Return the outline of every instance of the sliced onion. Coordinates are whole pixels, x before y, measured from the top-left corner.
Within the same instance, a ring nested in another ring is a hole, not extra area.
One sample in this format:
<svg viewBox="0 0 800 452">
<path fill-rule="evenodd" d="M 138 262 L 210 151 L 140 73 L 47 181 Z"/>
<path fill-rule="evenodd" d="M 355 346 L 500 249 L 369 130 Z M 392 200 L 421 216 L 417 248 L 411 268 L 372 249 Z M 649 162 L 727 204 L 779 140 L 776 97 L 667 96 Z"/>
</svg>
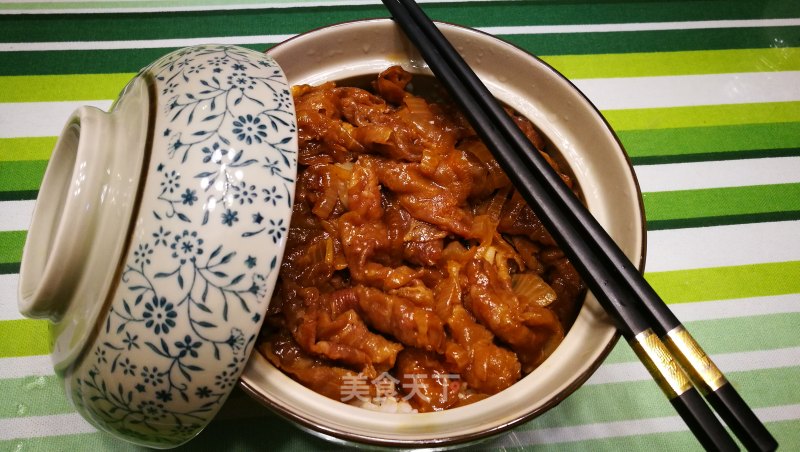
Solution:
<svg viewBox="0 0 800 452">
<path fill-rule="evenodd" d="M 556 300 L 557 296 L 555 292 L 539 275 L 529 272 L 512 275 L 512 288 L 514 292 L 520 299 L 523 303 L 533 303 L 542 307 L 546 307 Z"/>
</svg>

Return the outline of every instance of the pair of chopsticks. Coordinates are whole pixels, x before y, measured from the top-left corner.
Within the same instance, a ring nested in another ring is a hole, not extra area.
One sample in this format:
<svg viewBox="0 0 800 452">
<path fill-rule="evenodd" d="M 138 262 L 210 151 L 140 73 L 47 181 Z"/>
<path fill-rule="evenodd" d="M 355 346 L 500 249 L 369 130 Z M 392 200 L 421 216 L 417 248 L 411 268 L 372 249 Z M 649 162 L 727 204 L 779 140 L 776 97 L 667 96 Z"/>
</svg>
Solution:
<svg viewBox="0 0 800 452">
<path fill-rule="evenodd" d="M 440 82 L 446 87 L 519 191 L 563 249 L 603 307 L 615 321 L 619 329 L 700 443 L 708 450 L 739 450 L 738 446 L 703 399 L 701 393 L 748 450 L 770 451 L 777 449 L 777 442 L 703 350 L 601 226 L 565 185 L 509 117 L 500 105 L 434 24 L 413 0 L 383 0 L 396 22 L 418 49 Z"/>
</svg>

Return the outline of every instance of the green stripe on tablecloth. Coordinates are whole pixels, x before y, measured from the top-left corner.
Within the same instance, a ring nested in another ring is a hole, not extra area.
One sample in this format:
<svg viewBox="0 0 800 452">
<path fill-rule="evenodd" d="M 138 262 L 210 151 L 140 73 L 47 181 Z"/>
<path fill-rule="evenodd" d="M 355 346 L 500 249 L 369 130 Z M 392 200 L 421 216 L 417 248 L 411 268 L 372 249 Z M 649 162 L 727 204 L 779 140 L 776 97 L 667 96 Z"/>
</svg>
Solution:
<svg viewBox="0 0 800 452">
<path fill-rule="evenodd" d="M 537 452 L 566 452 L 585 451 L 601 452 L 657 450 L 664 451 L 691 451 L 702 450 L 696 438 L 688 431 L 681 430 L 672 432 L 660 433 L 640 434 L 632 432 L 625 436 L 614 436 L 602 438 L 585 440 L 573 440 L 559 443 L 541 444 L 534 433 L 530 440 L 533 444 L 526 449 L 527 439 L 520 439 L 516 436 L 510 436 L 508 442 L 514 445 L 514 449 L 503 446 L 495 450 L 535 450 Z M 599 431 L 605 430 L 603 425 L 595 427 Z M 494 450 L 491 445 L 486 445 L 486 450 Z M 498 441 L 503 444 L 502 436 Z M 521 449 L 516 449 L 518 444 Z"/>
<path fill-rule="evenodd" d="M 62 10 L 66 12 L 77 9 L 84 9 L 99 12 L 106 10 L 130 9 L 147 11 L 152 9 L 159 10 L 166 8 L 201 8 L 206 7 L 211 8 L 218 7 L 224 9 L 236 8 L 242 5 L 256 5 L 264 7 L 275 4 L 281 6 L 287 5 L 285 0 L 235 0 L 235 2 L 228 0 L 155 0 L 143 1 L 139 0 L 133 1 L 82 1 L 60 2 L 21 2 L 12 0 L 0 3 L 0 11 L 7 10 L 27 10 L 30 14 L 42 10 Z M 346 3 L 348 0 L 315 0 L 314 3 L 334 6 L 338 3 Z"/>
<path fill-rule="evenodd" d="M 29 376 L 20 378 L 0 379 L 0 394 L 14 394 L 25 395 L 21 400 L 7 400 L 11 403 L 0 403 L 0 418 L 5 418 L 25 416 L 38 416 L 58 414 L 73 412 L 74 409 L 67 400 L 61 380 L 53 374 L 45 376 Z M 45 337 L 41 337 L 42 342 L 46 341 Z"/>
<path fill-rule="evenodd" d="M 617 134 L 634 164 L 641 165 L 752 158 L 800 156 L 800 122 L 789 123 L 744 124 L 731 126 L 697 127 L 687 127 L 671 129 L 637 130 L 619 130 Z M 40 163 L 29 163 L 27 167 L 13 169 L 18 173 L 23 173 L 23 178 L 38 181 L 33 188 L 29 186 L 23 191 L 14 191 L 15 195 L 2 194 L 0 189 L 0 199 L 33 199 L 43 174 L 43 168 L 55 146 L 57 137 L 26 137 L 22 138 L 0 138 L 0 164 L 9 170 L 14 166 L 11 162 L 27 161 Z"/>
<path fill-rule="evenodd" d="M 25 398 L 15 403 L 0 403 L 0 419 L 27 416 L 49 416 L 74 412 L 74 409 L 66 397 L 62 380 L 54 374 L 0 379 L 0 394 L 25 394 Z M 227 405 L 238 406 L 237 415 L 243 416 L 263 414 L 266 409 L 260 410 L 257 404 L 236 390 L 228 400 Z M 248 412 L 243 411 L 250 405 L 255 405 L 256 410 L 250 408 Z M 137 374 L 143 369 L 137 368 Z M 43 336 L 42 341 L 47 339 Z"/>
<path fill-rule="evenodd" d="M 628 406 L 648 406 L 648 417 L 671 416 L 675 413 L 652 380 L 636 381 L 583 386 L 557 408 L 519 428 L 523 431 L 629 420 L 638 414 L 630 412 Z M 30 377 L 0 380 L 0 389 L 4 390 L 3 394 L 28 394 L 25 400 L 0 406 L 0 418 L 10 418 L 22 416 L 46 416 L 74 412 L 63 392 L 63 386 L 56 376 Z M 793 381 L 800 377 L 800 366 L 729 373 L 728 377 L 734 382 L 738 390 L 747 397 L 750 406 L 754 408 L 776 405 L 800 403 L 800 396 L 788 384 L 773 388 L 769 391 L 758 391 L 765 381 Z M 246 419 L 262 419 L 264 411 L 254 410 Z M 621 398 L 629 399 L 630 404 L 613 403 Z M 602 406 L 603 410 L 586 410 L 586 406 Z M 251 403 L 248 401 L 241 401 L 237 403 Z"/>
<path fill-rule="evenodd" d="M 712 356 L 731 353 L 756 352 L 800 347 L 800 335 L 796 334 L 797 326 L 800 322 L 800 313 L 779 313 L 781 314 L 757 315 L 750 317 L 739 317 L 683 322 L 687 329 L 702 346 L 705 352 Z M 638 359 L 629 346 L 621 341 L 619 345 L 615 347 L 604 362 L 609 364 L 613 363 L 636 362 Z"/>
<path fill-rule="evenodd" d="M 800 183 L 731 187 L 642 193 L 643 197 L 648 230 L 657 230 L 792 220 L 800 219 Z M 0 170 L 4 169 L 15 173 L 18 178 L 11 178 L 0 182 L 0 200 L 26 200 L 35 199 L 40 180 L 46 166 L 46 161 L 31 162 L 0 162 Z"/>
<path fill-rule="evenodd" d="M 617 133 L 634 164 L 640 165 L 749 158 L 780 157 L 800 155 L 800 123 L 786 123 L 748 124 L 731 126 L 699 127 L 647 130 L 622 130 Z M 0 138 L 0 161 L 48 160 L 56 143 L 57 137 L 26 137 L 22 138 Z"/>
<path fill-rule="evenodd" d="M 10 274 L 19 273 L 20 269 L 20 262 L 6 263 L 0 262 L 0 275 L 6 274 Z"/>
<path fill-rule="evenodd" d="M 104 451 L 123 452 L 152 452 L 152 449 L 136 446 L 118 439 L 106 433 L 96 432 L 94 433 L 78 433 L 71 435 L 65 435 L 38 437 L 0 441 L 0 450 L 17 451 L 87 451 L 100 452 Z M 258 432 L 241 432 L 251 436 L 262 437 L 266 436 L 264 429 Z M 200 441 L 196 440 L 191 443 L 196 448 Z M 172 449 L 176 451 L 180 449 Z"/>
<path fill-rule="evenodd" d="M 233 2 L 222 0 L 163 0 L 129 1 L 105 1 L 37 2 L 21 2 L 12 0 L 0 3 L 0 9 L 27 10 L 34 12 L 45 9 L 60 10 L 79 9 L 94 10 L 100 12 L 108 9 L 115 10 L 122 9 L 147 10 L 151 9 L 160 10 L 166 8 L 185 8 L 190 7 L 199 9 L 203 7 L 227 9 L 234 8 L 240 5 L 260 5 L 265 7 L 272 5 L 283 7 L 288 3 L 284 0 L 237 0 Z M 674 14 L 674 10 L 652 1 L 653 16 L 659 17 L 667 13 Z M 305 2 L 332 7 L 336 7 L 343 3 L 351 3 L 346 0 L 317 0 L 313 2 Z M 697 7 L 706 11 L 716 13 L 716 9 L 708 8 L 708 1 Z M 755 12 L 737 8 L 735 12 L 741 14 Z M 422 6 L 427 9 L 434 7 L 425 2 Z M 692 11 L 691 15 L 694 16 L 698 11 Z M 756 5 L 760 2 L 752 2 Z"/>
<path fill-rule="evenodd" d="M 624 436 L 567 442 L 555 444 L 537 444 L 529 449 L 538 452 L 570 452 L 586 450 L 595 452 L 638 451 L 684 451 L 703 450 L 693 435 L 687 430 L 681 431 L 640 435 L 633 431 L 629 436 Z M 797 429 L 797 420 L 779 422 L 771 422 L 766 424 L 769 430 L 778 440 L 782 444 L 800 444 L 800 429 Z M 510 441 L 516 446 L 526 444 L 524 440 Z M 647 409 L 653 404 L 652 400 L 646 405 Z M 499 450 L 510 450 L 507 446 Z M 491 449 L 491 442 L 486 446 Z M 613 401 L 618 405 L 621 401 Z M 599 431 L 603 426 L 598 426 Z"/>
<path fill-rule="evenodd" d="M 800 155 L 800 122 L 790 123 L 746 124 L 730 126 L 698 127 L 648 130 L 625 130 L 616 132 L 634 164 L 652 164 L 731 159 L 793 156 Z"/>
<path fill-rule="evenodd" d="M 43 178 L 47 165 L 47 160 L 0 161 L 0 197 L 0 201 L 30 199 L 34 199 Z"/>
<path fill-rule="evenodd" d="M 765 27 L 757 28 L 704 29 L 621 32 L 607 32 L 501 35 L 500 37 L 536 55 L 587 54 L 705 50 L 728 49 L 743 49 L 769 47 L 775 36 L 779 36 L 782 41 L 780 47 L 797 47 L 800 43 L 800 27 Z"/>
<path fill-rule="evenodd" d="M 800 155 L 800 122 L 790 123 L 745 124 L 732 126 L 696 127 L 669 129 L 643 130 L 625 130 L 616 132 L 635 165 L 687 162 L 728 159 L 794 156 Z M 0 138 L 0 161 L 48 160 L 56 143 L 57 137 L 26 137 L 22 138 Z"/>
<path fill-rule="evenodd" d="M 10 201 L 33 200 L 38 196 L 38 190 L 20 190 L 18 191 L 5 191 L 7 192 L 0 191 L 0 201 Z M 0 274 L 6 273 L 11 270 L 5 271 L 3 265 L 4 264 L 0 264 Z"/>
<path fill-rule="evenodd" d="M 256 449 L 264 449 L 265 444 L 273 445 L 275 450 L 304 452 L 337 449 L 332 444 L 316 437 L 303 433 L 288 421 L 264 410 L 265 415 L 248 418 L 223 421 L 215 420 L 196 438 L 184 446 L 171 450 L 176 452 L 191 451 L 244 451 Z M 108 434 L 98 432 L 46 437 L 25 438 L 23 442 L 19 440 L 0 441 L 0 450 L 16 450 L 20 443 L 24 444 L 24 450 L 45 451 L 57 451 L 73 450 L 80 451 L 149 452 L 153 449 L 138 447 L 115 438 Z"/>
<path fill-rule="evenodd" d="M 643 193 L 643 197 L 648 230 L 657 230 L 777 221 L 795 220 L 800 218 L 800 183 L 764 185 L 653 192 Z M 46 161 L 0 162 L 0 170 L 16 176 L 0 181 L 0 200 L 15 200 L 34 199 L 46 165 Z"/>
<path fill-rule="evenodd" d="M 152 452 L 152 449 L 136 446 L 132 444 L 118 439 L 106 433 L 97 432 L 93 433 L 78 433 L 71 435 L 63 435 L 44 437 L 35 437 L 18 440 L 0 441 L 0 450 L 15 450 L 18 445 L 25 445 L 23 450 L 40 451 L 86 451 L 101 452 L 105 451 L 114 452 Z M 202 448 L 200 441 L 194 439 L 192 443 L 194 450 L 212 450 Z M 254 432 L 249 435 L 255 438 L 264 437 L 265 433 L 263 429 L 259 432 Z M 171 449 L 175 451 L 192 449 Z"/>
<path fill-rule="evenodd" d="M 259 9 L 231 11 L 199 11 L 115 14 L 112 21 L 107 15 L 91 14 L 60 16 L 0 16 L 0 27 L 4 32 L 0 37 L 1 42 L 57 41 L 81 41 L 98 39 L 115 40 L 171 38 L 202 35 L 209 36 L 250 35 L 295 33 L 339 22 L 374 17 L 389 17 L 382 4 L 357 6 L 349 5 L 325 8 Z M 744 1 L 728 2 L 708 1 L 686 2 L 637 3 L 626 5 L 611 3 L 544 4 L 540 2 L 482 2 L 427 4 L 423 7 L 432 18 L 472 26 L 496 26 L 619 23 L 737 19 L 755 19 L 795 17 L 797 12 L 791 5 L 772 2 L 767 9 L 761 4 Z M 31 30 L 48 30 L 41 33 L 31 33 Z"/>
<path fill-rule="evenodd" d="M 661 108 L 651 108 L 616 110 L 604 110 L 602 113 L 616 131 L 719 126 L 749 124 L 758 124 L 792 122 L 800 122 L 800 102 L 771 102 L 764 103 L 713 105 Z"/>
<path fill-rule="evenodd" d="M 0 162 L 31 161 L 45 161 L 49 159 L 58 137 L 32 137 L 10 138 L 0 138 Z"/>
<path fill-rule="evenodd" d="M 101 14 L 64 15 L 0 16 L 0 28 L 4 29 L 0 42 L 57 42 L 107 40 L 132 40 L 171 39 L 204 36 L 247 36 L 292 34 L 340 22 L 375 17 L 389 17 L 386 9 L 379 5 L 357 6 L 350 5 L 327 9 L 307 8 L 217 11 L 207 12 L 198 11 L 114 14 L 113 19 Z M 458 8 L 451 7 L 445 15 L 452 16 Z M 31 30 L 47 30 L 47 33 L 31 33 Z M 465 9 L 475 10 L 475 6 L 463 5 Z M 493 24 L 503 23 L 501 18 Z"/>
<path fill-rule="evenodd" d="M 764 40 L 763 30 L 749 40 L 742 43 L 740 50 L 727 45 L 715 48 L 710 46 L 686 46 L 665 36 L 653 36 L 653 46 L 636 38 L 636 47 L 619 47 L 620 38 L 606 42 L 607 33 L 592 33 L 588 45 L 584 34 L 566 33 L 525 36 L 500 36 L 540 56 L 570 78 L 635 76 L 792 70 L 798 67 L 798 49 L 785 42 L 780 48 L 770 47 L 775 42 Z M 0 52 L 0 75 L 24 75 L 122 73 L 135 72 L 174 48 L 94 50 Z M 694 34 L 705 33 L 713 36 L 693 36 L 692 40 L 705 42 L 724 31 L 713 30 L 692 30 Z M 244 46 L 263 52 L 274 44 L 245 44 Z M 781 29 L 776 36 L 784 36 L 788 30 Z"/>
<path fill-rule="evenodd" d="M 134 77 L 136 73 L 114 73 L 110 74 L 54 75 L 22 76 L 12 76 L 0 77 L 0 102 L 35 102 L 110 99 L 116 98 L 123 87 Z"/>
<path fill-rule="evenodd" d="M 567 77 L 576 79 L 585 78 L 636 77 L 671 75 L 713 74 L 724 73 L 779 71 L 789 71 L 800 70 L 800 48 L 765 48 L 755 49 L 685 51 L 650 53 L 633 53 L 586 55 L 564 55 L 542 56 L 542 59 Z"/>
<path fill-rule="evenodd" d="M 665 425 L 667 432 L 647 433 L 639 433 L 635 420 L 631 423 L 629 429 L 613 424 L 607 427 L 603 424 L 588 426 L 595 438 L 578 440 L 574 435 L 570 436 L 558 427 L 554 428 L 562 442 L 548 443 L 548 430 L 539 435 L 536 431 L 513 434 L 507 438 L 502 436 L 481 445 L 478 450 L 509 450 L 555 452 L 591 451 L 595 452 L 640 451 L 652 450 L 659 451 L 694 451 L 703 450 L 695 437 L 681 424 L 673 410 L 673 414 L 668 416 L 676 421 L 677 431 L 672 431 Z M 793 419 L 789 421 L 769 422 L 765 425 L 781 444 L 794 444 L 800 437 L 800 433 L 791 430 L 796 428 L 797 420 Z M 651 400 L 637 411 L 649 410 L 655 404 L 662 404 L 660 400 Z M 610 401 L 617 406 L 627 403 L 629 393 L 625 393 L 625 399 Z M 647 423 L 647 418 L 641 419 Z M 525 431 L 521 429 L 514 432 Z"/>
<path fill-rule="evenodd" d="M 784 348 L 800 346 L 800 338 L 796 334 L 796 326 L 800 320 L 800 314 L 795 313 L 777 314 L 754 317 L 743 317 L 687 322 L 685 324 L 695 337 L 702 342 L 705 350 L 711 355 L 764 350 L 776 350 Z M 34 338 L 24 349 L 17 348 L 10 350 L 0 347 L 1 357 L 38 355 L 47 353 L 43 322 L 35 320 L 0 321 L 0 332 L 19 335 Z M 606 363 L 635 362 L 636 358 L 626 346 L 617 346 L 607 359 Z M 0 390 L 3 390 L 2 381 L 0 380 Z M 767 330 L 770 334 L 763 334 Z"/>
<path fill-rule="evenodd" d="M 281 0 L 238 0 L 234 2 L 222 0 L 184 0 L 114 1 L 96 1 L 46 2 L 24 3 L 12 1 L 4 3 L 0 10 L 6 9 L 25 10 L 32 12 L 44 9 L 57 9 L 61 10 L 80 9 L 86 9 L 100 11 L 107 9 L 113 10 L 126 8 L 146 10 L 151 9 L 159 10 L 165 8 L 184 8 L 191 7 L 196 8 L 209 7 L 234 8 L 243 5 L 258 5 L 264 7 L 272 4 L 285 5 L 287 1 Z M 335 5 L 339 3 L 346 3 L 339 0 L 315 0 L 315 4 Z"/>
<path fill-rule="evenodd" d="M 783 262 L 721 267 L 646 273 L 645 278 L 667 303 L 679 303 L 768 296 L 800 293 L 800 278 L 792 277 L 800 274 L 800 261 Z"/>
<path fill-rule="evenodd" d="M 643 193 L 648 230 L 655 230 L 775 221 L 800 219 L 800 183 L 731 187 Z"/>
<path fill-rule="evenodd" d="M 0 321 L 0 337 L 5 338 L 13 338 L 13 340 L 4 340 L 0 341 L 0 358 L 18 357 L 49 354 L 50 352 L 47 339 L 48 335 L 48 321 L 44 320 L 24 319 L 12 320 Z"/>
<path fill-rule="evenodd" d="M 21 259 L 27 231 L 0 231 L 0 274 L 7 274 L 19 272 L 19 264 Z"/>
<path fill-rule="evenodd" d="M 131 49 L 97 50 L 41 51 L 0 52 L 0 75 L 28 75 L 83 74 L 106 73 L 134 73 L 146 66 L 153 61 L 175 49 L 175 47 L 165 48 Z M 267 44 L 262 45 L 247 45 L 246 47 L 261 51 L 267 49 Z"/>
<path fill-rule="evenodd" d="M 196 438 L 186 445 L 172 450 L 179 451 L 252 450 L 254 444 L 281 444 L 281 450 L 302 452 L 313 450 L 333 450 L 335 446 L 309 434 L 301 434 L 299 430 L 287 421 L 273 414 L 250 418 L 224 421 L 214 421 Z M 627 450 L 699 450 L 697 441 L 688 430 L 673 432 L 638 435 L 632 431 L 631 435 L 549 444 L 536 444 L 535 450 L 568 452 L 576 450 L 610 451 Z M 98 433 L 84 433 L 75 435 L 31 438 L 25 440 L 25 445 L 33 450 L 93 450 L 142 451 L 146 450 L 115 439 L 108 434 Z M 502 444 L 501 450 L 509 450 L 509 444 L 504 444 L 504 440 L 510 440 L 516 450 L 536 440 L 535 432 L 525 432 L 532 423 L 528 423 L 515 430 L 521 434 L 533 434 L 530 440 L 513 436 L 508 437 L 501 435 L 480 445 L 479 450 L 493 450 Z M 768 422 L 767 427 L 784 444 L 795 444 L 800 438 L 800 430 L 796 429 L 796 420 L 788 422 Z M 646 401 L 646 410 L 656 404 L 663 405 L 663 396 Z M 0 448 L 7 447 L 12 450 L 20 441 L 0 441 Z M 550 416 L 563 410 L 563 404 L 543 415 Z M 620 400 L 614 400 L 611 404 L 615 406 L 621 405 Z M 602 434 L 602 425 L 597 425 L 598 435 Z M 675 417 L 674 411 L 667 416 Z"/>
<path fill-rule="evenodd" d="M 628 153 L 635 164 L 655 164 L 760 157 L 775 157 L 800 155 L 800 122 L 747 124 L 728 126 L 697 127 L 645 130 L 621 130 L 617 132 Z M 0 162 L 35 160 L 46 161 L 50 156 L 58 137 L 0 138 Z M 41 173 L 37 170 L 32 177 L 41 181 Z"/>
<path fill-rule="evenodd" d="M 665 417 L 674 415 L 674 409 L 653 380 L 647 380 L 583 386 L 561 404 L 557 410 L 553 410 L 525 425 L 520 430 L 530 430 L 629 420 L 638 418 L 640 413 L 630 411 L 630 406 L 646 406 L 648 417 Z M 758 390 L 760 386 L 763 390 L 763 381 L 796 381 L 800 376 L 800 367 L 779 368 L 730 373 L 729 378 L 736 383 L 737 389 L 748 396 L 748 404 L 753 408 L 767 406 L 800 403 L 800 394 L 796 393 L 789 384 L 771 391 Z M 617 403 L 622 398 L 626 399 L 626 404 Z M 586 406 L 593 406 L 596 410 L 586 410 Z M 619 346 L 628 347 L 627 343 Z"/>
<path fill-rule="evenodd" d="M 790 278 L 786 275 L 800 275 L 800 261 L 783 262 L 670 271 L 662 272 L 647 272 L 645 276 L 648 281 L 667 303 L 678 303 L 767 296 L 800 293 L 800 278 Z M 25 231 L 0 231 L 0 273 L 14 273 L 10 271 L 2 272 L 3 265 L 12 266 L 18 270 L 25 238 Z"/>
<path fill-rule="evenodd" d="M 784 49 L 749 49 L 738 51 L 713 51 L 551 56 L 542 58 L 569 78 L 599 78 L 652 76 L 800 70 L 800 48 Z M 0 102 L 24 102 L 111 99 L 116 98 L 120 90 L 135 74 L 132 69 L 146 65 L 148 61 L 140 61 L 138 66 L 130 66 L 130 60 L 119 61 L 110 54 L 105 62 L 106 51 L 88 53 L 82 57 L 65 59 L 71 63 L 93 62 L 103 64 L 93 73 L 87 72 L 93 63 L 78 65 L 81 70 L 75 73 L 72 67 L 60 68 L 49 62 L 42 68 L 29 68 L 27 73 L 32 75 L 12 75 L 0 76 Z M 0 71 L 25 73 L 21 67 L 9 62 Z M 153 52 L 147 52 L 148 57 L 156 58 L 169 50 L 155 48 Z M 0 60 L 9 58 L 14 52 L 0 53 Z M 60 74 L 46 74 L 50 71 L 60 71 Z"/>
<path fill-rule="evenodd" d="M 617 132 L 634 164 L 655 164 L 760 157 L 775 157 L 800 155 L 800 122 L 788 123 L 746 124 L 730 126 L 698 127 L 646 130 L 622 130 Z M 49 159 L 58 137 L 25 137 L 23 138 L 0 138 L 0 162 L 30 161 L 37 160 L 45 161 Z M 31 178 L 42 178 L 38 171 Z"/>
<path fill-rule="evenodd" d="M 176 452 L 195 451 L 216 451 L 220 450 L 241 451 L 257 449 L 267 442 L 280 445 L 280 450 L 288 452 L 305 452 L 313 450 L 334 450 L 335 446 L 308 434 L 303 434 L 294 426 L 282 419 L 269 415 L 239 421 L 213 422 L 196 438 L 186 445 L 172 450 Z M 556 444 L 537 444 L 534 450 L 546 452 L 573 452 L 579 450 L 601 451 L 640 450 L 688 451 L 701 449 L 696 440 L 689 431 L 650 434 L 641 436 L 637 435 L 568 442 Z M 107 434 L 98 432 L 59 436 L 26 438 L 24 442 L 19 440 L 0 441 L 0 450 L 16 450 L 24 443 L 25 450 L 40 451 L 63 450 L 82 450 L 128 452 L 144 452 L 150 450 L 118 440 Z M 800 433 L 796 420 L 767 423 L 768 429 L 784 444 L 800 444 Z M 496 440 L 490 440 L 474 450 L 512 450 L 508 445 L 496 446 L 507 437 L 500 434 Z M 526 443 L 512 440 L 513 450 L 524 450 Z"/>
</svg>

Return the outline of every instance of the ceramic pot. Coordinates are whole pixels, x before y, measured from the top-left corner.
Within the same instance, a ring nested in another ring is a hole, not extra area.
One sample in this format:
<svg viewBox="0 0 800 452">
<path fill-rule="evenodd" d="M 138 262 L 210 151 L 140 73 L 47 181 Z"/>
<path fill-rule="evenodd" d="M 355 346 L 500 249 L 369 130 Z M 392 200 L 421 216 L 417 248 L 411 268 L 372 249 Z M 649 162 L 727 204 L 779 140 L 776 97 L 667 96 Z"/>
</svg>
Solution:
<svg viewBox="0 0 800 452">
<path fill-rule="evenodd" d="M 20 277 L 20 310 L 24 315 L 50 319 L 54 365 L 74 406 L 90 423 L 121 438 L 152 447 L 172 447 L 191 439 L 211 420 L 237 382 L 256 339 L 274 286 L 289 224 L 296 171 L 296 121 L 288 82 L 275 61 L 259 52 L 232 46 L 195 46 L 172 52 L 142 70 L 124 89 L 109 113 L 85 106 L 74 113 L 61 134 L 44 177 L 24 251 Z"/>
<path fill-rule="evenodd" d="M 291 379 L 258 353 L 253 354 L 241 379 L 243 389 L 253 397 L 312 433 L 337 442 L 397 448 L 435 448 L 460 446 L 485 439 L 540 415 L 559 403 L 582 385 L 599 366 L 618 338 L 617 329 L 594 297 L 589 293 L 575 322 L 561 344 L 542 365 L 510 387 L 490 397 L 466 406 L 430 413 L 376 412 L 345 404 L 318 394 Z M 553 145 L 581 188 L 587 207 L 636 265 L 643 266 L 645 249 L 644 212 L 636 178 L 625 151 L 613 131 L 590 101 L 561 74 L 534 56 L 498 38 L 470 28 L 438 23 L 439 28 L 497 98 L 531 120 Z M 284 69 L 290 84 L 316 84 L 333 80 L 352 80 L 374 75 L 396 63 L 414 74 L 429 75 L 430 71 L 418 52 L 392 20 L 375 19 L 333 25 L 292 38 L 274 47 L 268 52 Z"/>
</svg>

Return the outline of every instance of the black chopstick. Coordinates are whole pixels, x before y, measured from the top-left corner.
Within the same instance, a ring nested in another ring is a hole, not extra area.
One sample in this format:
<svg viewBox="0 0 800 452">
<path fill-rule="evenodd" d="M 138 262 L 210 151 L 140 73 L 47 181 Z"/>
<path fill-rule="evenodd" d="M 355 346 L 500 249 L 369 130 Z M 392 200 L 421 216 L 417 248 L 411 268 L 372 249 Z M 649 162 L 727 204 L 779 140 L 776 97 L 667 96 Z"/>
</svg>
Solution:
<svg viewBox="0 0 800 452">
<path fill-rule="evenodd" d="M 678 369 L 672 356 L 665 347 L 669 347 L 692 376 L 696 384 L 749 450 L 774 450 L 778 444 L 750 409 L 629 260 L 592 216 L 572 194 L 505 113 L 503 109 L 420 8 L 412 0 L 383 0 L 386 6 L 428 63 L 434 73 L 449 90 L 522 194 L 565 250 L 586 281 L 593 293 L 617 322 L 619 329 L 636 351 L 702 444 L 708 448 L 731 449 L 737 447 L 694 388 L 685 389 L 685 374 Z M 669 355 L 668 361 L 659 362 L 648 353 Z M 665 339 L 661 342 L 650 328 L 650 321 L 658 335 Z"/>
<path fill-rule="evenodd" d="M 777 442 L 696 341 L 589 212 L 559 179 L 512 121 L 508 120 L 501 107 L 491 94 L 430 20 L 413 0 L 386 0 L 385 3 L 400 24 L 396 13 L 406 18 L 402 22 L 414 22 L 417 28 L 427 39 L 441 60 L 451 68 L 466 90 L 476 93 L 475 100 L 485 113 L 492 118 L 504 137 L 521 150 L 522 158 L 535 175 L 546 182 L 543 186 L 565 210 L 566 215 L 582 236 L 591 241 L 603 266 L 615 269 L 624 286 L 632 291 L 637 307 L 645 312 L 653 324 L 653 328 L 678 361 L 689 374 L 692 380 L 748 450 L 770 451 L 777 449 Z M 527 200 L 533 205 L 536 201 Z M 415 38 L 421 39 L 418 33 Z"/>
</svg>

